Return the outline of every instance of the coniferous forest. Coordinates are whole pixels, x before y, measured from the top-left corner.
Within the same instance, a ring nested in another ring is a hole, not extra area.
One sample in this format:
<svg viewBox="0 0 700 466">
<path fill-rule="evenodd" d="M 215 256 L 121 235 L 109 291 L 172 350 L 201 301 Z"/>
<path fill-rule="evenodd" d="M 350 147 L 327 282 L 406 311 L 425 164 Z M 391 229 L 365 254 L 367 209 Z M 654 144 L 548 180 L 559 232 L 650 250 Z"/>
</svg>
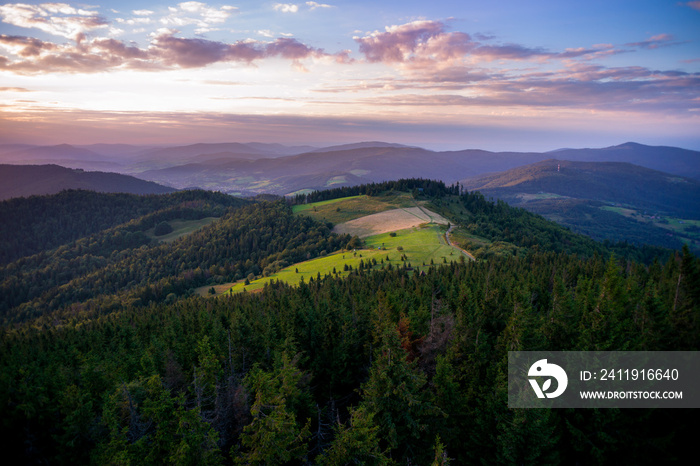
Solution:
<svg viewBox="0 0 700 466">
<path fill-rule="evenodd" d="M 285 200 L 251 202 L 199 191 L 141 198 L 74 192 L 33 199 L 34 211 L 0 203 L 1 214 L 26 232 L 26 245 L 7 249 L 0 272 L 0 423 L 4 454 L 22 464 L 369 464 L 651 464 L 680 461 L 693 444 L 694 411 L 677 409 L 508 409 L 507 404 L 507 352 L 514 350 L 700 350 L 700 260 L 689 252 L 597 243 L 524 211 L 427 180 L 403 180 L 392 186 L 371 186 L 357 193 L 373 194 L 386 189 L 403 189 L 430 200 L 437 211 L 448 202 L 459 202 L 460 221 L 479 236 L 510 245 L 506 253 L 436 266 L 422 274 L 404 267 L 353 271 L 346 277 L 318 276 L 295 287 L 275 282 L 262 291 L 208 299 L 192 294 L 192 288 L 261 274 L 266 267 L 281 267 L 345 248 L 352 238 L 333 234 L 329 225 L 293 213 Z M 218 216 L 218 221 L 168 244 L 155 241 L 145 233 L 164 220 Z M 105 217 L 71 234 L 71 224 L 42 225 L 42 213 L 64 209 L 66 195 L 86 200 L 73 205 L 73 218 Z M 296 203 L 353 195 L 333 190 Z M 54 230 L 61 240 L 44 239 Z"/>
</svg>

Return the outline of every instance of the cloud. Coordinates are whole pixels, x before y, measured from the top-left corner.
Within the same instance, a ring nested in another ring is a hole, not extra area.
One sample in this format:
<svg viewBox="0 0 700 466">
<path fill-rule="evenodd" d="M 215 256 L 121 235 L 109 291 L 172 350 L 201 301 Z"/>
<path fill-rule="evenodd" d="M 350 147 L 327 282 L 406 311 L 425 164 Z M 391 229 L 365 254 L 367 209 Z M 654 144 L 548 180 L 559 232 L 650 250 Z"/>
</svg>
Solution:
<svg viewBox="0 0 700 466">
<path fill-rule="evenodd" d="M 700 109 L 700 73 L 689 73 L 677 70 L 655 70 L 639 66 L 619 67 L 607 67 L 584 61 L 564 60 L 561 68 L 534 69 L 528 73 L 519 68 L 508 70 L 500 66 L 496 69 L 477 68 L 472 64 L 457 64 L 447 67 L 403 68 L 400 75 L 367 80 L 351 79 L 345 84 L 327 85 L 315 92 L 344 95 L 359 94 L 354 99 L 355 103 L 385 108 L 400 106 L 425 107 L 462 107 L 466 109 L 491 108 L 511 109 L 517 107 L 541 111 L 549 109 L 619 111 L 653 114 L 695 115 Z M 593 47 L 585 50 L 609 49 L 606 47 Z"/>
<path fill-rule="evenodd" d="M 55 44 L 37 39 L 18 36 L 0 35 L 0 47 L 7 49 L 20 58 L 19 60 L 10 60 L 4 56 L 0 62 L 0 68 L 20 74 L 34 74 L 56 72 L 79 72 L 92 73 L 122 67 L 148 69 L 158 68 L 158 64 L 150 62 L 151 56 L 145 51 L 114 39 L 97 39 L 89 41 L 85 38 L 74 44 Z"/>
<path fill-rule="evenodd" d="M 644 113 L 691 114 L 699 111 L 697 87 L 700 83 L 700 74 L 676 78 L 659 76 L 654 79 L 636 80 L 618 80 L 604 81 L 600 80 L 584 81 L 558 79 L 550 80 L 530 79 L 498 81 L 472 86 L 470 94 L 416 94 L 402 93 L 398 95 L 388 94 L 366 99 L 363 104 L 383 107 L 402 106 L 431 107 L 497 107 L 504 108 L 523 107 L 531 109 L 552 109 L 556 108 L 584 110 L 615 111 L 628 111 Z M 628 74 L 626 70 L 622 70 L 622 75 Z M 631 74 L 638 74 L 638 70 Z"/>
<path fill-rule="evenodd" d="M 689 1 L 691 2 L 687 2 L 686 5 L 696 10 L 700 11 L 700 1 Z"/>
<path fill-rule="evenodd" d="M 354 37 L 361 51 L 369 63 L 411 63 L 415 65 L 428 66 L 435 63 L 455 61 L 470 56 L 474 56 L 486 61 L 503 59 L 514 60 L 524 60 L 534 58 L 552 58 L 553 54 L 541 48 L 531 48 L 516 44 L 496 45 L 485 45 L 473 39 L 469 34 L 462 32 L 447 32 L 444 22 L 423 20 L 396 26 L 386 27 L 384 32 L 376 31 L 364 37 Z"/>
<path fill-rule="evenodd" d="M 471 38 L 465 33 L 446 33 L 444 23 L 436 21 L 415 21 L 407 24 L 386 27 L 384 32 L 377 31 L 365 37 L 353 37 L 359 45 L 359 49 L 368 62 L 399 63 L 410 61 L 423 53 L 430 53 L 439 49 L 435 47 L 429 42 L 441 41 L 443 46 L 456 47 L 462 54 L 471 47 Z M 454 54 L 452 50 L 443 49 L 440 54 L 449 56 Z"/>
<path fill-rule="evenodd" d="M 150 53 L 152 57 L 156 57 L 167 66 L 175 65 L 183 68 L 200 67 L 219 62 L 241 62 L 250 63 L 258 59 L 279 57 L 293 61 L 295 67 L 299 67 L 299 60 L 311 57 L 323 57 L 328 55 L 322 50 L 310 47 L 292 38 L 280 38 L 268 43 L 247 40 L 229 44 L 210 40 L 177 38 L 168 32 L 156 37 L 151 46 Z"/>
<path fill-rule="evenodd" d="M 318 86 L 316 90 L 326 95 L 358 93 L 364 100 L 361 104 L 428 106 L 433 105 L 497 107 L 566 108 L 612 110 L 616 108 L 648 112 L 700 112 L 700 75 L 676 70 L 659 71 L 637 66 L 611 68 L 596 64 L 591 60 L 613 54 L 673 45 L 676 41 L 672 35 L 662 34 L 618 48 L 609 43 L 554 51 L 535 46 L 493 43 L 495 38 L 450 31 L 442 21 L 414 21 L 354 38 L 365 63 L 382 63 L 396 69 L 389 77 Z M 150 35 L 150 44 L 140 47 L 136 44 L 111 38 L 91 38 L 81 32 L 74 35 L 75 43 L 60 44 L 29 37 L 0 35 L 0 49 L 8 51 L 8 56 L 0 56 L 0 69 L 20 74 L 36 74 L 58 72 L 87 73 L 118 69 L 158 70 L 205 67 L 217 63 L 240 63 L 245 65 L 268 59 L 287 60 L 298 71 L 308 71 L 304 65 L 306 60 L 334 60 L 339 63 L 354 63 L 349 50 L 332 54 L 291 37 L 272 38 L 272 31 L 258 31 L 266 40 L 247 39 L 229 42 L 183 37 L 175 29 L 162 29 Z M 209 30 L 234 9 L 212 8 L 201 2 L 185 2 L 171 8 L 171 16 L 185 20 L 194 19 L 208 25 L 197 30 Z M 47 15 L 72 14 L 79 11 L 62 4 L 41 4 Z M 521 63 L 509 68 L 509 62 L 523 62 L 533 66 L 525 72 Z M 146 14 L 133 18 L 147 20 Z M 81 18 L 99 18 L 92 14 Z"/>
<path fill-rule="evenodd" d="M 134 10 L 131 12 L 135 15 L 140 16 L 149 16 L 154 14 L 154 11 L 148 10 Z"/>
<path fill-rule="evenodd" d="M 275 11 L 280 11 L 284 13 L 297 13 L 299 9 L 298 5 L 292 4 L 284 4 L 278 3 L 272 6 Z"/>
<path fill-rule="evenodd" d="M 160 19 L 160 21 L 163 25 L 180 27 L 190 25 L 195 25 L 200 28 L 209 28 L 215 24 L 220 24 L 226 22 L 231 15 L 238 11 L 237 7 L 226 5 L 219 8 L 211 7 L 204 3 L 195 1 L 179 3 L 176 7 L 169 7 L 170 14 Z"/>
<path fill-rule="evenodd" d="M 564 60 L 593 60 L 618 54 L 634 52 L 628 48 L 652 49 L 680 44 L 669 34 L 659 34 L 644 41 L 625 44 L 626 48 L 618 48 L 611 44 L 598 44 L 588 47 L 568 48 L 561 52 L 514 43 L 498 44 L 491 43 L 496 37 L 492 35 L 477 34 L 471 35 L 464 32 L 450 32 L 443 21 L 422 20 L 386 27 L 384 31 L 377 31 L 354 37 L 367 63 L 402 64 L 403 68 L 426 69 L 436 66 L 452 66 L 461 61 L 473 64 L 494 61 L 541 61 Z"/>
<path fill-rule="evenodd" d="M 21 92 L 19 93 L 34 92 L 30 90 L 25 88 L 17 87 L 0 87 L 0 92 Z"/>
<path fill-rule="evenodd" d="M 171 32 L 165 32 L 155 37 L 149 50 L 150 54 L 167 66 L 176 66 L 184 68 L 202 67 L 216 62 L 239 61 L 249 63 L 264 56 L 264 52 L 260 50 L 255 42 L 242 41 L 232 44 L 201 39 L 176 38 Z"/>
<path fill-rule="evenodd" d="M 581 58 L 587 60 L 595 59 L 622 53 L 627 53 L 631 51 L 627 50 L 617 49 L 611 44 L 597 44 L 588 48 L 584 47 L 574 48 L 568 48 L 563 52 L 556 54 L 556 57 L 563 59 Z"/>
<path fill-rule="evenodd" d="M 306 4 L 309 8 L 312 11 L 318 8 L 333 8 L 334 6 L 326 4 L 320 4 L 316 2 L 312 1 L 307 1 Z"/>
<path fill-rule="evenodd" d="M 674 36 L 670 34 L 659 34 L 652 37 L 644 41 L 624 44 L 629 47 L 648 49 L 653 49 L 670 46 L 677 45 L 682 42 L 674 42 Z"/>
<path fill-rule="evenodd" d="M 52 51 L 57 49 L 59 47 L 52 43 L 42 41 L 38 39 L 21 36 L 16 36 L 0 35 L 0 46 L 20 57 L 27 58 L 39 56 L 43 53 Z"/>
<path fill-rule="evenodd" d="M 150 24 L 154 21 L 150 18 L 146 17 L 139 17 L 135 18 L 126 19 L 122 18 L 115 18 L 115 21 L 121 24 L 135 25 L 140 24 Z"/>
<path fill-rule="evenodd" d="M 99 16 L 97 12 L 91 10 L 77 9 L 67 4 L 59 3 L 44 3 L 39 5 L 17 4 L 10 4 L 0 5 L 0 12 L 3 22 L 25 28 L 35 28 L 54 35 L 75 39 L 79 36 L 95 29 L 108 27 L 108 22 Z"/>
<path fill-rule="evenodd" d="M 288 59 L 297 60 L 313 56 L 320 57 L 324 55 L 324 52 L 320 49 L 314 49 L 292 38 L 278 38 L 273 42 L 266 45 L 264 49 L 266 56 L 277 56 Z"/>
<path fill-rule="evenodd" d="M 60 72 L 76 72 L 87 73 L 103 71 L 109 69 L 141 69 L 150 70 L 203 67 L 216 63 L 236 62 L 250 64 L 256 60 L 277 58 L 291 61 L 293 67 L 301 71 L 307 71 L 300 61 L 308 58 L 321 59 L 329 58 L 339 63 L 350 63 L 349 50 L 329 55 L 322 49 L 311 47 L 293 38 L 281 37 L 271 41 L 242 40 L 230 43 L 194 38 L 184 38 L 176 37 L 177 30 L 162 29 L 153 34 L 150 45 L 145 49 L 116 39 L 79 37 L 75 44 L 56 44 L 29 37 L 0 35 L 0 47 L 19 58 L 15 60 L 3 56 L 0 62 L 0 68 L 20 74 L 30 74 Z"/>
<path fill-rule="evenodd" d="M 508 44 L 504 45 L 483 45 L 475 48 L 471 53 L 484 59 L 491 60 L 505 59 L 512 60 L 525 60 L 533 58 L 551 58 L 553 54 L 542 48 L 533 48 L 524 46 L 517 44 Z"/>
</svg>

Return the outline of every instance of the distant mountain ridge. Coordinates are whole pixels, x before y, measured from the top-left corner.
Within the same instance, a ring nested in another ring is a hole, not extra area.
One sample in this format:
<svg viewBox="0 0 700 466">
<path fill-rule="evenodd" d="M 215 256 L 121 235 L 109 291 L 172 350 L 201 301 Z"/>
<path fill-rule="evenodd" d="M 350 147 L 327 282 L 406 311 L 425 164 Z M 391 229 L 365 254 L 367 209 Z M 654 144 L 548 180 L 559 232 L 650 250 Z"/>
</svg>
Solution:
<svg viewBox="0 0 700 466">
<path fill-rule="evenodd" d="M 114 173 L 96 172 L 86 172 L 82 170 L 66 168 L 56 165 L 0 165 L 0 200 L 18 197 L 27 197 L 33 195 L 55 194 L 61 191 L 69 189 L 81 189 L 107 193 L 154 194 L 162 194 L 177 191 L 172 188 L 163 186 L 156 183 L 139 179 L 131 176 Z"/>
<path fill-rule="evenodd" d="M 470 190 L 477 190 L 501 197 L 516 193 L 536 194 L 540 192 L 557 194 L 562 196 L 632 205 L 640 208 L 668 213 L 691 218 L 700 217 L 700 181 L 688 178 L 676 176 L 624 162 L 575 162 L 563 160 L 552 159 L 509 170 L 505 172 L 463 180 L 461 185 Z"/>
<path fill-rule="evenodd" d="M 68 167 L 118 172 L 181 189 L 195 186 L 240 195 L 255 195 L 263 193 L 288 194 L 303 190 L 321 190 L 333 187 L 414 177 L 437 179 L 449 183 L 490 173 L 500 172 L 553 158 L 581 162 L 623 162 L 700 180 L 700 152 L 665 146 L 652 147 L 632 142 L 600 149 L 561 149 L 551 152 L 494 152 L 476 149 L 437 152 L 418 147 L 374 141 L 319 148 L 310 146 L 288 146 L 266 143 L 202 143 L 179 146 L 153 147 L 110 144 L 95 144 L 88 146 L 61 145 L 44 147 L 0 146 L 0 162 L 29 164 L 52 163 Z"/>
<path fill-rule="evenodd" d="M 341 151 L 358 149 L 377 148 L 405 148 L 414 147 L 395 143 L 389 143 L 378 141 L 370 141 L 364 142 L 347 144 L 318 148 L 308 152 L 326 152 Z"/>
<path fill-rule="evenodd" d="M 479 191 L 486 196 L 501 199 L 514 206 L 522 207 L 597 239 L 624 240 L 640 244 L 645 243 L 678 249 L 685 242 L 695 249 L 700 249 L 700 195 L 700 181 L 670 174 L 622 162 L 575 162 L 551 159 L 499 173 L 479 176 L 461 181 L 461 185 L 468 190 Z"/>
<path fill-rule="evenodd" d="M 623 144 L 599 149 L 564 149 L 557 151 L 556 158 L 561 160 L 599 162 L 625 162 L 656 170 L 692 178 L 700 179 L 700 152 L 668 146 L 649 146 L 632 142 L 628 142 Z"/>
</svg>

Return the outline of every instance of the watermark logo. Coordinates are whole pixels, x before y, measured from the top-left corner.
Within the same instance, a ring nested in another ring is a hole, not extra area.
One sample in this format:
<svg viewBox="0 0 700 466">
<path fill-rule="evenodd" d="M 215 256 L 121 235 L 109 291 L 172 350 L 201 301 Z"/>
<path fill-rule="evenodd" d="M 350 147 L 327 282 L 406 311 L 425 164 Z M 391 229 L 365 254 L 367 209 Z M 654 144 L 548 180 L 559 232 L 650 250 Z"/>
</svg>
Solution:
<svg viewBox="0 0 700 466">
<path fill-rule="evenodd" d="M 547 362 L 547 359 L 542 359 L 535 362 L 530 368 L 528 372 L 528 377 L 551 377 L 544 381 L 542 387 L 540 387 L 537 380 L 530 378 L 529 381 L 538 398 L 555 398 L 561 395 L 565 390 L 568 384 L 568 378 L 566 372 L 558 365 Z M 552 384 L 552 378 L 556 379 L 557 383 L 556 389 L 552 392 L 548 392 Z"/>
</svg>

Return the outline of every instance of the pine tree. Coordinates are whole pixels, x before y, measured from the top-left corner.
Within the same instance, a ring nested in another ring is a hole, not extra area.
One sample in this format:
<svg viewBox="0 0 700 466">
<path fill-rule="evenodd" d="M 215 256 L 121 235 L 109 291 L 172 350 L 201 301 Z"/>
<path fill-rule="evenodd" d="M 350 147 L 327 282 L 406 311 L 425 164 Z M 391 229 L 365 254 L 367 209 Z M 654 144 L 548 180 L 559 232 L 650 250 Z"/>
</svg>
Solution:
<svg viewBox="0 0 700 466">
<path fill-rule="evenodd" d="M 396 452 L 399 457 L 411 461 L 424 462 L 426 452 L 430 451 L 430 446 L 422 434 L 427 428 L 433 418 L 444 417 L 444 413 L 428 400 L 427 393 L 422 389 L 426 382 L 426 376 L 416 367 L 416 363 L 407 361 L 407 352 L 402 348 L 399 333 L 395 327 L 385 324 L 376 330 L 380 343 L 370 370 L 369 380 L 362 386 L 362 402 L 360 406 L 373 416 L 379 427 L 380 436 L 391 450 Z"/>
<path fill-rule="evenodd" d="M 284 352 L 274 372 L 266 372 L 256 367 L 246 377 L 245 383 L 255 395 L 250 412 L 253 418 L 252 422 L 244 428 L 241 437 L 242 451 L 232 450 L 232 455 L 235 459 L 236 464 L 255 465 L 268 465 L 281 464 L 294 460 L 302 460 L 306 455 L 310 424 L 309 419 L 302 425 L 297 418 L 297 411 L 307 395 L 301 391 L 300 386 L 306 375 L 296 367 L 296 360 L 290 359 Z"/>
<path fill-rule="evenodd" d="M 335 429 L 335 436 L 330 446 L 317 460 L 318 464 L 331 466 L 347 464 L 358 464 L 389 465 L 393 463 L 384 451 L 380 449 L 379 428 L 374 422 L 374 416 L 361 406 L 350 410 L 351 418 L 347 426 L 339 423 Z"/>
</svg>

